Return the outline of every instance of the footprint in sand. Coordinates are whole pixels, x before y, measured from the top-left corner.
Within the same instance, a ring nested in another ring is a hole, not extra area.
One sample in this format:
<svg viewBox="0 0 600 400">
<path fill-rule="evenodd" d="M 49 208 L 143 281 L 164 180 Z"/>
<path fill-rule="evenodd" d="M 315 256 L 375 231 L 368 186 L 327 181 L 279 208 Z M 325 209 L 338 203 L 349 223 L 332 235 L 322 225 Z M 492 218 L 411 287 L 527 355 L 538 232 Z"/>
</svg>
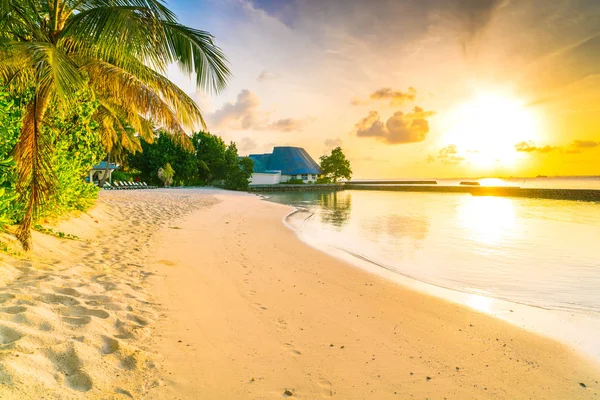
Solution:
<svg viewBox="0 0 600 400">
<path fill-rule="evenodd" d="M 60 310 L 60 315 L 68 317 L 80 317 L 91 316 L 103 319 L 109 318 L 109 314 L 103 310 L 91 309 L 81 306 L 71 306 L 73 307 L 68 307 Z"/>
<path fill-rule="evenodd" d="M 333 391 L 331 382 L 323 378 L 320 378 L 318 382 L 319 387 L 323 390 L 323 397 L 328 398 L 333 396 Z"/>
<path fill-rule="evenodd" d="M 55 292 L 64 295 L 76 297 L 80 297 L 80 293 L 76 290 L 72 288 L 55 288 Z"/>
<path fill-rule="evenodd" d="M 0 309 L 2 312 L 10 314 L 18 314 L 23 312 L 27 310 L 27 308 L 22 306 L 13 306 L 9 307 L 5 307 Z"/>
<path fill-rule="evenodd" d="M 73 325 L 86 325 L 90 323 L 91 321 L 91 317 L 87 316 L 82 316 L 84 317 L 62 317 L 61 320 L 66 323 Z"/>
<path fill-rule="evenodd" d="M 10 344 L 20 339 L 23 335 L 18 331 L 12 328 L 5 326 L 0 325 L 0 345 L 3 345 Z"/>
<path fill-rule="evenodd" d="M 138 316 L 134 314 L 128 314 L 127 317 L 128 320 L 132 321 L 141 326 L 147 326 L 149 323 L 146 319 L 140 316 Z"/>
<path fill-rule="evenodd" d="M 0 293 L 0 304 L 5 302 L 8 300 L 15 298 L 16 297 L 12 294 L 8 293 Z"/>
<path fill-rule="evenodd" d="M 72 306 L 80 304 L 78 300 L 72 297 L 63 295 L 50 294 L 46 294 L 41 297 L 41 301 L 50 304 L 61 304 L 67 306 Z"/>
<path fill-rule="evenodd" d="M 110 354 L 117 352 L 120 348 L 119 341 L 115 339 L 111 338 L 107 336 L 102 336 L 103 344 L 104 345 L 100 348 L 100 352 L 105 355 Z"/>
<path fill-rule="evenodd" d="M 64 375 L 65 382 L 67 386 L 74 390 L 85 392 L 89 391 L 92 388 L 93 384 L 92 380 L 88 374 L 81 370 L 83 364 L 73 348 L 69 348 L 65 352 L 59 353 L 49 352 L 48 357 L 54 364 L 56 369 Z"/>
</svg>

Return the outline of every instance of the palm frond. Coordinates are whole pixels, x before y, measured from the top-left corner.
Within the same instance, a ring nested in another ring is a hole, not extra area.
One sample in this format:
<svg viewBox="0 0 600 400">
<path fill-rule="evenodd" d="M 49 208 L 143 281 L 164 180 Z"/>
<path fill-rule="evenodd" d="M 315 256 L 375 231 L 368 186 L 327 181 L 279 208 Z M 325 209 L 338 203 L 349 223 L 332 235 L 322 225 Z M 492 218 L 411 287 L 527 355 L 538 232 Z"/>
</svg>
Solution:
<svg viewBox="0 0 600 400">
<path fill-rule="evenodd" d="M 17 231 L 17 236 L 27 251 L 31 248 L 31 226 L 38 213 L 40 206 L 46 202 L 54 189 L 54 174 L 50 165 L 51 147 L 49 140 L 41 131 L 41 125 L 47 105 L 51 96 L 50 88 L 46 86 L 39 86 L 34 97 L 27 107 L 21 132 L 15 150 L 15 158 L 17 162 L 18 179 L 16 189 L 20 199 L 25 205 L 25 215 Z"/>
</svg>

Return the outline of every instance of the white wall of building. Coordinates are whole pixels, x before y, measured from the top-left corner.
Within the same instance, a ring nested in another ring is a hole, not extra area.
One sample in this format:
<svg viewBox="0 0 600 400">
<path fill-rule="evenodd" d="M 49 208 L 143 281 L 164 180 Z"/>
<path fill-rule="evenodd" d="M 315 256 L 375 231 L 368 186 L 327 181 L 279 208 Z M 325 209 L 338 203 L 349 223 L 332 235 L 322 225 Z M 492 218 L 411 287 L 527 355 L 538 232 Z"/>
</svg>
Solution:
<svg viewBox="0 0 600 400">
<path fill-rule="evenodd" d="M 252 173 L 250 185 L 263 185 L 276 184 L 280 183 L 282 177 L 281 173 Z"/>
</svg>

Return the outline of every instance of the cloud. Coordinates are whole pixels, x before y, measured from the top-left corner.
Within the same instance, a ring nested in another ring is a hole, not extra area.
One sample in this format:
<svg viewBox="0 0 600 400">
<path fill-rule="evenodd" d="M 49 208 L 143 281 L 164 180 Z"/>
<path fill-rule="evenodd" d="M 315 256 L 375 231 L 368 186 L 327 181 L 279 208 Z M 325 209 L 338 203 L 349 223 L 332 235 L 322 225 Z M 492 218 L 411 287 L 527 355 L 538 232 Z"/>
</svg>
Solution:
<svg viewBox="0 0 600 400">
<path fill-rule="evenodd" d="M 445 164 L 458 164 L 466 160 L 465 158 L 457 155 L 458 151 L 457 146 L 453 144 L 451 144 L 441 149 L 440 149 L 436 158 Z M 430 158 L 428 158 L 429 163 Z M 432 156 L 428 156 L 432 158 Z"/>
<path fill-rule="evenodd" d="M 259 82 L 262 82 L 275 79 L 279 76 L 278 75 L 272 72 L 265 70 L 263 70 L 259 75 L 257 78 L 258 83 Z"/>
<path fill-rule="evenodd" d="M 515 150 L 519 152 L 534 153 L 534 152 L 541 153 L 548 153 L 559 149 L 560 148 L 547 145 L 543 147 L 537 147 L 532 141 L 526 142 L 524 141 L 519 143 L 515 144 Z"/>
<path fill-rule="evenodd" d="M 305 119 L 285 118 L 274 121 L 270 121 L 270 113 L 260 110 L 260 98 L 254 93 L 244 88 L 238 95 L 235 102 L 227 102 L 219 109 L 213 113 L 208 115 L 207 119 L 210 127 L 222 129 L 245 130 L 258 130 L 286 132 L 290 132 L 302 130 L 309 120 Z"/>
<path fill-rule="evenodd" d="M 568 154 L 577 154 L 582 153 L 585 151 L 600 147 L 600 142 L 593 141 L 589 140 L 574 140 L 567 148 L 562 151 Z"/>
<path fill-rule="evenodd" d="M 498 9 L 509 4 L 509 0 L 458 0 L 456 10 L 456 17 L 460 22 L 465 33 L 461 43 L 465 49 L 476 37 L 482 33 L 491 21 Z"/>
<path fill-rule="evenodd" d="M 589 140 L 574 140 L 571 144 L 572 147 L 580 149 L 588 149 L 598 147 L 600 146 L 600 142 L 593 141 Z"/>
<path fill-rule="evenodd" d="M 338 147 L 342 145 L 342 139 L 340 138 L 329 138 L 324 141 L 325 146 L 326 146 L 329 148 L 333 148 Z"/>
<path fill-rule="evenodd" d="M 302 120 L 291 118 L 284 118 L 286 119 L 281 119 L 271 123 L 265 127 L 267 128 L 265 129 L 283 132 L 290 132 L 299 131 L 303 129 L 307 122 L 306 120 Z"/>
<path fill-rule="evenodd" d="M 395 106 L 404 104 L 409 101 L 412 102 L 416 99 L 416 90 L 413 86 L 408 88 L 407 92 L 403 92 L 398 90 L 394 91 L 393 89 L 388 87 L 379 89 L 370 95 L 370 99 L 375 100 L 390 100 L 390 105 Z"/>
<path fill-rule="evenodd" d="M 371 111 L 368 116 L 359 121 L 355 126 L 357 137 L 374 137 L 389 144 L 397 144 L 416 143 L 424 140 L 429 132 L 429 125 L 427 118 L 435 114 L 431 111 L 425 111 L 417 105 L 412 112 L 406 113 L 398 111 L 391 116 L 385 124 L 381 122 L 380 117 L 377 111 Z"/>
<path fill-rule="evenodd" d="M 369 99 L 362 99 L 358 97 L 351 98 L 350 104 L 355 106 L 366 105 L 370 103 L 370 101 L 385 100 L 389 100 L 389 106 L 397 106 L 402 105 L 408 102 L 415 102 L 417 90 L 413 87 L 409 87 L 405 93 L 399 90 L 394 90 L 389 87 L 385 87 L 377 90 L 372 93 L 369 97 Z"/>
<path fill-rule="evenodd" d="M 541 147 L 536 146 L 532 141 L 516 143 L 515 147 L 516 151 L 520 152 L 533 153 L 549 153 L 555 151 L 559 151 L 563 153 L 570 154 L 578 154 L 583 152 L 589 150 L 596 148 L 600 148 L 600 142 L 593 141 L 589 140 L 574 140 L 567 146 L 562 147 L 558 146 L 550 146 L 548 145 Z"/>
<path fill-rule="evenodd" d="M 254 93 L 244 88 L 238 95 L 234 103 L 229 102 L 224 104 L 221 108 L 208 116 L 209 123 L 218 128 L 238 128 L 246 130 L 252 129 L 263 124 L 267 118 L 267 115 L 259 111 L 260 101 L 259 97 Z"/>
<path fill-rule="evenodd" d="M 257 144 L 255 140 L 249 137 L 243 137 L 240 141 L 236 143 L 238 150 L 243 153 L 247 153 L 253 150 L 257 147 Z"/>
</svg>

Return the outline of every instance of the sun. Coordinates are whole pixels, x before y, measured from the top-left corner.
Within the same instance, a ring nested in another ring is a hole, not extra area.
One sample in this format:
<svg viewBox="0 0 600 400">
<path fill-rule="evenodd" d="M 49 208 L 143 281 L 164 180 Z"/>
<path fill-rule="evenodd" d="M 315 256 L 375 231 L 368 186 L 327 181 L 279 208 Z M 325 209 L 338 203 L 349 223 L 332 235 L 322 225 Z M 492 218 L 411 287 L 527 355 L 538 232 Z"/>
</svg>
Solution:
<svg viewBox="0 0 600 400">
<path fill-rule="evenodd" d="M 513 165 L 519 154 L 515 151 L 515 144 L 524 141 L 536 141 L 538 134 L 539 126 L 538 119 L 534 111 L 527 107 L 526 103 L 510 95 L 490 92 L 478 94 L 471 99 L 459 105 L 450 113 L 449 128 L 445 137 L 446 143 L 456 145 L 458 149 L 464 152 L 468 152 L 467 159 L 477 166 L 487 166 L 499 163 L 504 166 Z"/>
</svg>

